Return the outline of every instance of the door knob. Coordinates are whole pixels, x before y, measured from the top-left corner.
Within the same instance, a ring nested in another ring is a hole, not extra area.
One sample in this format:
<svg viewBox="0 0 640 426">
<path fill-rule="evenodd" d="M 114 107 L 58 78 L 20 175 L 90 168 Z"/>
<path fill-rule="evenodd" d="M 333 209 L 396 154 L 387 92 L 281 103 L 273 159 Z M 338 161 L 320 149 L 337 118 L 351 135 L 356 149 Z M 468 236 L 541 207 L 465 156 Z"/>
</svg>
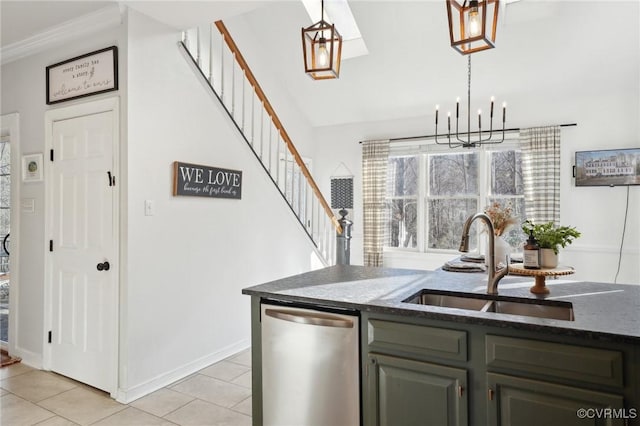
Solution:
<svg viewBox="0 0 640 426">
<path fill-rule="evenodd" d="M 100 271 L 107 271 L 110 269 L 110 265 L 108 261 L 105 261 L 105 262 L 97 264 L 97 270 Z"/>
</svg>

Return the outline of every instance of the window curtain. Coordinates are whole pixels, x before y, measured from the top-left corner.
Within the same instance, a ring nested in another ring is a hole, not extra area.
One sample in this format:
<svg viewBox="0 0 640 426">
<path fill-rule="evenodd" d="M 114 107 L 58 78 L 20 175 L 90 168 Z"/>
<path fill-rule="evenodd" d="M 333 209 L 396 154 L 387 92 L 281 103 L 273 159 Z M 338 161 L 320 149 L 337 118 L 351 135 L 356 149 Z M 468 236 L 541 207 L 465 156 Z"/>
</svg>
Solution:
<svg viewBox="0 0 640 426">
<path fill-rule="evenodd" d="M 552 221 L 558 226 L 560 218 L 560 126 L 555 126 L 523 129 L 520 133 L 520 138 L 522 145 L 522 167 L 525 203 L 526 218 L 534 223 L 544 223 Z"/>
<path fill-rule="evenodd" d="M 389 151 L 389 140 L 380 140 L 378 141 L 365 141 L 362 145 L 363 200 L 363 209 L 364 221 L 363 226 L 364 266 L 382 266 L 383 262 L 384 227 L 386 180 Z"/>
</svg>

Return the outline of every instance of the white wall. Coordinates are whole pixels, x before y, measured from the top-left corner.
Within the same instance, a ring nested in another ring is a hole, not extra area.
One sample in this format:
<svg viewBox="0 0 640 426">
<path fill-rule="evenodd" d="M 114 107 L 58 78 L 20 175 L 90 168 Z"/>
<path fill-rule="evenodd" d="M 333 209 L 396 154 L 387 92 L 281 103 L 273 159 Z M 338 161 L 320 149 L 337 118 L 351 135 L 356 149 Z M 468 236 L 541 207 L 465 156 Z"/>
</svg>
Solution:
<svg viewBox="0 0 640 426">
<path fill-rule="evenodd" d="M 182 375 L 249 345 L 250 329 L 249 297 L 241 295 L 242 288 L 290 275 L 310 270 L 313 248 L 306 235 L 216 100 L 209 94 L 177 47 L 179 33 L 132 10 L 128 17 L 128 173 L 127 220 L 128 246 L 123 268 L 129 272 L 123 285 L 123 314 L 127 319 L 123 337 L 127 345 L 123 353 L 126 382 L 122 384 L 122 400 L 129 400 Z M 173 161 L 178 161 L 243 170 L 242 200 L 206 199 L 194 197 L 175 197 L 171 195 Z M 144 200 L 155 200 L 157 212 L 155 216 L 144 216 Z"/>
<path fill-rule="evenodd" d="M 35 204 L 35 213 L 20 213 L 19 271 L 19 282 L 12 282 L 12 306 L 17 311 L 12 313 L 19 329 L 16 335 L 10 334 L 10 346 L 15 348 L 15 353 L 28 363 L 37 367 L 42 365 L 42 356 L 45 339 L 44 322 L 44 256 L 46 256 L 45 215 L 45 182 L 23 183 L 19 180 L 21 200 L 33 199 Z M 44 151 L 45 136 L 44 121 L 45 112 L 58 106 L 46 106 L 45 81 L 45 70 L 46 66 L 95 50 L 112 45 L 122 46 L 121 29 L 116 28 L 97 35 L 79 38 L 76 43 L 48 49 L 43 53 L 10 63 L 2 66 L 1 85 L 1 114 L 16 112 L 20 114 L 20 132 L 21 154 L 44 153 L 45 160 L 49 157 Z M 14 179 L 20 179 L 20 167 L 13 164 Z M 61 105 L 65 106 L 82 101 L 71 101 Z M 19 212 L 19 206 L 15 206 L 15 212 Z M 103 96 L 114 96 L 114 92 Z M 14 330 L 14 325 L 10 325 L 10 330 Z"/>
<path fill-rule="evenodd" d="M 120 91 L 91 98 L 119 96 L 121 105 L 121 151 L 119 180 L 121 196 L 120 370 L 118 400 L 130 401 L 248 346 L 250 341 L 249 297 L 241 294 L 242 288 L 310 270 L 320 264 L 308 237 L 215 98 L 209 94 L 178 48 L 179 32 L 136 12 L 126 12 L 124 24 L 118 28 L 80 39 L 73 43 L 2 66 L 2 114 L 19 112 L 22 153 L 44 152 L 44 114 L 56 106 L 46 106 L 44 72 L 47 65 L 114 44 L 119 46 Z M 20 281 L 12 289 L 12 298 L 17 297 L 17 335 L 9 335 L 23 361 L 36 367 L 42 366 L 45 337 L 44 264 L 46 249 L 44 198 L 46 182 L 20 185 L 21 197 L 35 199 L 36 212 L 20 214 Z M 243 200 L 208 199 L 171 196 L 173 160 L 243 170 Z M 156 216 L 144 216 L 144 200 L 155 200 Z M 87 101 L 78 100 L 60 104 L 64 106 Z M 307 131 L 304 126 L 296 126 L 298 134 Z"/>
<path fill-rule="evenodd" d="M 635 148 L 640 147 L 640 97 L 633 90 L 616 93 L 607 92 L 605 80 L 599 86 L 586 89 L 583 96 L 570 99 L 554 99 L 545 93 L 510 100 L 511 109 L 508 127 L 527 127 L 576 122 L 578 127 L 562 128 L 561 169 L 561 223 L 577 227 L 583 236 L 562 252 L 560 262 L 576 267 L 576 272 L 571 279 L 613 282 L 617 270 L 626 202 L 626 187 L 575 187 L 572 172 L 575 151 L 594 149 Z M 325 195 L 330 194 L 329 178 L 341 161 L 354 173 L 355 204 L 352 246 L 352 264 L 362 264 L 361 146 L 358 142 L 363 140 L 432 134 L 432 116 L 386 122 L 360 123 L 340 126 L 316 128 L 314 150 L 315 174 Z M 620 270 L 617 282 L 640 284 L 640 186 L 633 186 L 629 188 L 629 209 Z M 386 255 L 385 266 L 429 269 L 438 268 L 445 261 L 457 255 L 422 254 L 418 255 L 410 253 L 405 255 Z M 637 81 L 629 81 L 629 87 L 637 87 Z"/>
</svg>

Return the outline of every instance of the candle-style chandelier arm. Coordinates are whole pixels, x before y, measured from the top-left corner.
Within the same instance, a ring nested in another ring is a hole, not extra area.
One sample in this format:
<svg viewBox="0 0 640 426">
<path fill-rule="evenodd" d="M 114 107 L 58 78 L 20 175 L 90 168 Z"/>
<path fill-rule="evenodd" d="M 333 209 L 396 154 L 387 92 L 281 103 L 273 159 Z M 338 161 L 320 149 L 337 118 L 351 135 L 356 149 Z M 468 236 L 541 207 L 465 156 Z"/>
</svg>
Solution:
<svg viewBox="0 0 640 426">
<path fill-rule="evenodd" d="M 435 134 L 434 137 L 436 144 L 443 145 L 447 145 L 451 148 L 457 148 L 464 145 L 462 142 L 458 143 L 452 143 L 451 138 L 451 129 L 450 114 L 448 114 L 448 122 L 447 141 L 442 141 L 437 138 L 443 135 L 438 135 L 438 106 L 436 106 Z"/>
<path fill-rule="evenodd" d="M 493 117 L 494 113 L 494 97 L 491 98 L 489 120 L 489 130 L 482 131 L 482 117 L 481 110 L 478 110 L 478 131 L 471 131 L 471 55 L 468 55 L 468 62 L 467 106 L 467 131 L 463 133 L 460 132 L 459 122 L 460 116 L 460 99 L 456 99 L 455 138 L 452 143 L 451 124 L 451 112 L 447 116 L 447 140 L 445 141 L 438 139 L 438 128 L 438 124 L 439 106 L 436 106 L 435 123 L 435 143 L 441 145 L 447 145 L 451 148 L 463 147 L 470 148 L 487 144 L 495 144 L 502 143 L 505 137 L 506 123 L 506 103 L 503 104 L 502 129 L 500 139 L 494 139 Z M 477 139 L 473 140 L 473 135 L 477 135 Z M 488 133 L 484 138 L 483 133 Z"/>
</svg>

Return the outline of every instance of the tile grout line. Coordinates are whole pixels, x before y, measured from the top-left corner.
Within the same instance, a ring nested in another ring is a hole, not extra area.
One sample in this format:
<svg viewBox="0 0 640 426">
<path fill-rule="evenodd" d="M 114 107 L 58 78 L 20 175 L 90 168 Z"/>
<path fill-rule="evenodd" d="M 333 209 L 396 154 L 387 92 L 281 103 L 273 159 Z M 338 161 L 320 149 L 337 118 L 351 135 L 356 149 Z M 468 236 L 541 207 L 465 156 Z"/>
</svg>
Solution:
<svg viewBox="0 0 640 426">
<path fill-rule="evenodd" d="M 252 416 L 246 414 L 235 410 L 234 411 L 232 407 L 226 407 L 216 403 L 196 397 L 194 397 L 194 399 L 183 406 L 183 407 L 195 401 L 199 401 L 208 404 L 216 406 L 216 407 L 232 411 L 235 413 L 243 415 L 247 417 L 252 418 Z M 234 407 L 247 399 L 252 397 L 253 396 L 249 396 L 233 406 Z M 166 420 L 170 421 L 163 416 L 162 418 Z M 176 410 L 173 411 L 177 411 L 177 408 Z"/>
<path fill-rule="evenodd" d="M 129 404 L 120 404 L 119 409 L 115 412 L 93 421 L 88 424 L 92 425 L 119 414 L 129 408 L 133 408 L 141 412 L 170 423 L 176 424 L 174 420 L 167 419 L 167 417 L 195 401 L 199 401 L 241 415 L 250 419 L 253 417 L 250 414 L 237 410 L 238 405 L 244 403 L 252 398 L 252 388 L 233 382 L 245 374 L 252 374 L 252 366 L 230 359 L 226 359 L 210 365 L 184 378 L 162 388 L 193 399 L 187 402 L 182 404 L 171 411 L 161 416 Z M 215 380 L 225 384 L 250 391 L 248 396 L 235 403 L 231 406 L 227 406 L 197 397 L 173 388 L 174 387 L 188 380 L 198 376 Z M 29 404 L 32 404 L 51 415 L 45 419 L 41 420 L 38 424 L 51 420 L 53 418 L 58 417 L 75 424 L 78 423 L 40 404 L 71 391 L 84 388 L 83 384 L 69 381 L 74 387 L 56 393 L 38 401 L 31 401 L 16 394 L 5 388 L 1 388 L 5 393 L 1 398 L 11 395 Z M 202 373 L 203 370 L 224 361 L 242 367 L 247 370 L 237 375 L 233 375 L 229 380 L 214 376 Z M 27 369 L 19 373 L 3 378 L 2 381 L 28 374 L 34 371 L 46 371 L 31 368 Z M 236 354 L 234 358 L 245 356 L 244 351 L 241 355 Z M 52 373 L 57 376 L 57 374 L 47 371 L 47 373 Z"/>
</svg>

